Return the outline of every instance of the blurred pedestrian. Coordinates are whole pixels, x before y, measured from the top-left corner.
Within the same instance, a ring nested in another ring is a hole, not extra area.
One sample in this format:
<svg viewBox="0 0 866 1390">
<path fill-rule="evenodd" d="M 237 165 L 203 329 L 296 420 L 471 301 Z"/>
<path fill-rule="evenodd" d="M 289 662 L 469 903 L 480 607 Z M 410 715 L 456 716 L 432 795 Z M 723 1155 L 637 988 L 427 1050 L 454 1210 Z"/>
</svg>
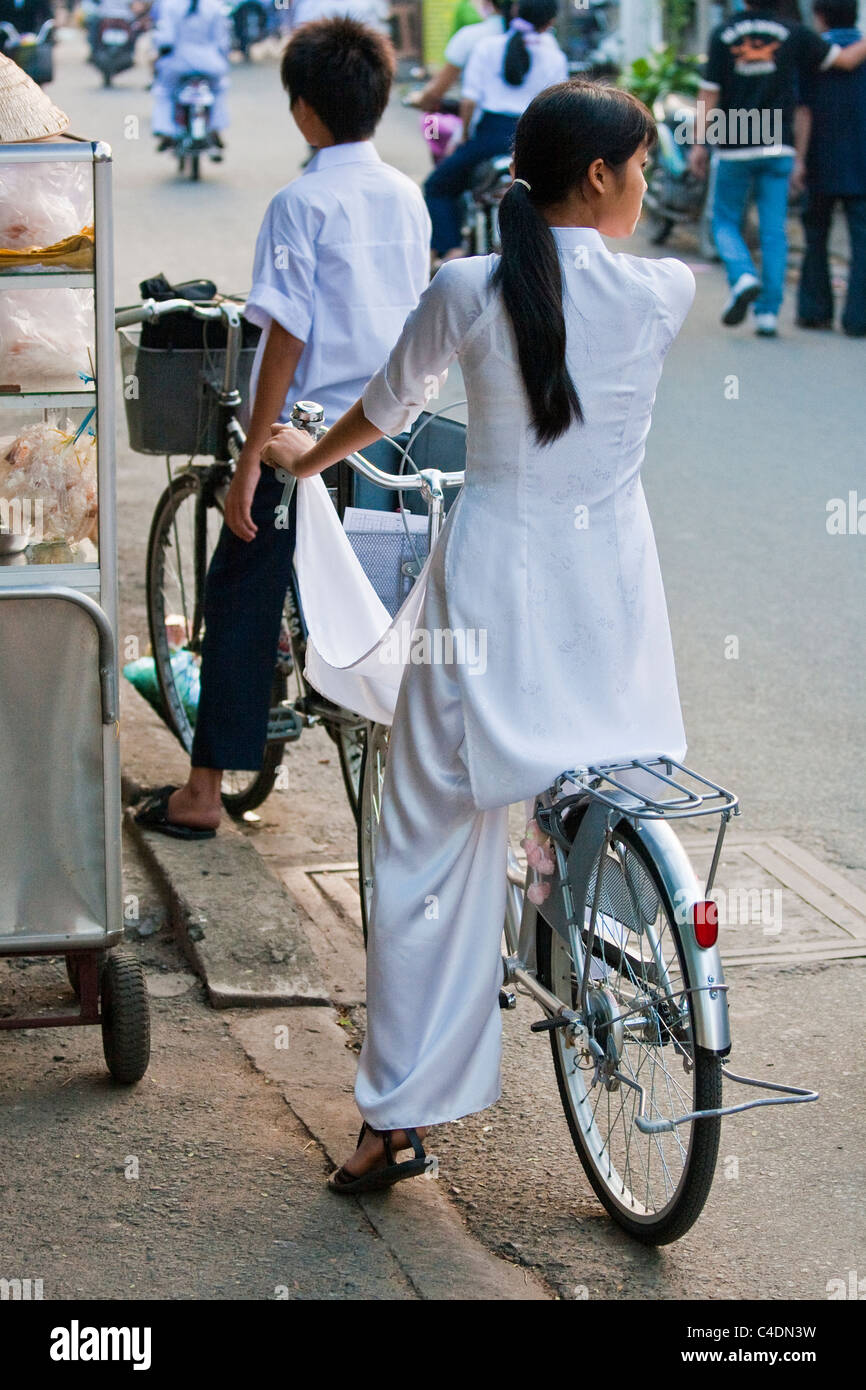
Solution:
<svg viewBox="0 0 866 1390">
<path fill-rule="evenodd" d="M 847 297 L 842 317 L 843 330 L 851 337 L 866 337 L 866 66 L 851 72 L 821 74 L 805 85 L 803 95 L 811 116 L 811 129 L 806 160 L 806 202 L 803 214 L 806 248 L 799 290 L 799 326 L 807 328 L 833 328 L 834 300 L 829 264 L 829 242 L 835 207 L 841 203 L 849 229 L 850 265 Z M 814 11 L 817 27 L 828 41 L 847 48 L 863 36 L 857 26 L 858 0 L 816 0 Z"/>
<path fill-rule="evenodd" d="M 712 34 L 699 97 L 696 143 L 691 154 L 691 167 L 698 176 L 706 175 L 708 156 L 707 139 L 718 146 L 712 230 L 729 279 L 731 293 L 721 318 L 728 327 L 742 323 L 753 304 L 756 330 L 761 337 L 776 337 L 783 296 L 787 259 L 787 226 L 789 183 L 795 167 L 795 118 L 801 85 L 812 76 L 834 67 L 850 71 L 866 60 L 866 40 L 844 47 L 828 42 L 811 29 L 783 17 L 783 0 L 747 0 L 745 12 L 718 26 Z M 746 209 L 753 192 L 759 213 L 762 265 L 760 278 L 741 229 Z"/>
</svg>

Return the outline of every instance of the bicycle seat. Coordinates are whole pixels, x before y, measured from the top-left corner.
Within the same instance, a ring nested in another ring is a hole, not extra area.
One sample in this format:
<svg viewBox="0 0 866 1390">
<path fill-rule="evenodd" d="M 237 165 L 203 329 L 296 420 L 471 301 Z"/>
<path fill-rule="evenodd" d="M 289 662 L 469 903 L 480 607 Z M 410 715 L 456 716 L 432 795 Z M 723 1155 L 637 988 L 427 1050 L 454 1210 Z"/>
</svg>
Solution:
<svg viewBox="0 0 866 1390">
<path fill-rule="evenodd" d="M 474 196 L 478 198 L 490 193 L 501 185 L 503 189 L 511 182 L 511 155 L 500 155 L 479 164 L 473 171 L 471 188 Z"/>
</svg>

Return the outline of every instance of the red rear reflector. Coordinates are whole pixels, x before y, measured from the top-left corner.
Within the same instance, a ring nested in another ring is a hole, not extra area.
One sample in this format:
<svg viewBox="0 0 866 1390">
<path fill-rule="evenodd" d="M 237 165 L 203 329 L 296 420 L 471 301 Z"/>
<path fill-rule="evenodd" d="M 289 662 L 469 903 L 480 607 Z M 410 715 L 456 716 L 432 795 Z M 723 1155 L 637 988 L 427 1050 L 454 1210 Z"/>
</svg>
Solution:
<svg viewBox="0 0 866 1390">
<path fill-rule="evenodd" d="M 716 944 L 718 935 L 718 906 L 713 900 L 703 900 L 695 903 L 693 909 L 693 922 L 697 944 L 702 948 L 707 949 L 712 947 Z"/>
</svg>

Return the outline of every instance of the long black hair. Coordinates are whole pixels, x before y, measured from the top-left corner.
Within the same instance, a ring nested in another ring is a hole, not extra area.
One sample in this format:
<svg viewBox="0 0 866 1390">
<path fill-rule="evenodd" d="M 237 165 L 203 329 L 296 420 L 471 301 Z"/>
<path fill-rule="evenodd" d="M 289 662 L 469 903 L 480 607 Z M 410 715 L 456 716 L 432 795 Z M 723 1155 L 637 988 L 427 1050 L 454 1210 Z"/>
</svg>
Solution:
<svg viewBox="0 0 866 1390">
<path fill-rule="evenodd" d="M 625 91 L 580 79 L 573 79 L 548 88 L 533 100 L 518 122 L 514 150 L 515 183 L 506 193 L 499 210 L 501 255 L 494 274 L 515 332 L 520 368 L 530 404 L 532 422 L 539 445 L 551 444 L 584 416 L 579 397 L 566 365 L 566 340 L 562 276 L 557 243 L 541 210 L 561 203 L 582 184 L 592 163 L 600 158 L 615 170 L 626 164 L 644 143 L 650 149 L 657 138 L 654 118 L 642 103 Z"/>
<path fill-rule="evenodd" d="M 516 28 L 506 46 L 502 74 L 503 78 L 510 86 L 521 86 L 531 66 L 530 53 L 522 31 Z M 558 12 L 557 0 L 520 0 L 517 11 L 517 17 L 537 30 L 543 29 L 555 19 Z"/>
</svg>

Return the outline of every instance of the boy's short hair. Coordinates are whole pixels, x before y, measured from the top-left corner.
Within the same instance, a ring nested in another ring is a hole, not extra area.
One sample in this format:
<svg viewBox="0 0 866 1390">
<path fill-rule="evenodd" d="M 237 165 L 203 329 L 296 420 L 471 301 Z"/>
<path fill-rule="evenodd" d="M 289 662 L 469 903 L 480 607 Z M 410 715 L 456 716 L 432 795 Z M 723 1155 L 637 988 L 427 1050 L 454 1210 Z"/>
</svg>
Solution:
<svg viewBox="0 0 866 1390">
<path fill-rule="evenodd" d="M 829 28 L 833 29 L 842 28 L 853 28 L 857 26 L 858 18 L 858 5 L 857 0 L 815 0 L 814 13 L 822 18 Z"/>
<path fill-rule="evenodd" d="M 313 22 L 301 26 L 287 43 L 281 62 L 281 79 L 292 104 L 299 98 L 307 102 L 338 143 L 370 139 L 387 105 L 396 64 L 393 46 L 389 40 L 371 28 L 350 18 L 337 17 Z"/>
</svg>

